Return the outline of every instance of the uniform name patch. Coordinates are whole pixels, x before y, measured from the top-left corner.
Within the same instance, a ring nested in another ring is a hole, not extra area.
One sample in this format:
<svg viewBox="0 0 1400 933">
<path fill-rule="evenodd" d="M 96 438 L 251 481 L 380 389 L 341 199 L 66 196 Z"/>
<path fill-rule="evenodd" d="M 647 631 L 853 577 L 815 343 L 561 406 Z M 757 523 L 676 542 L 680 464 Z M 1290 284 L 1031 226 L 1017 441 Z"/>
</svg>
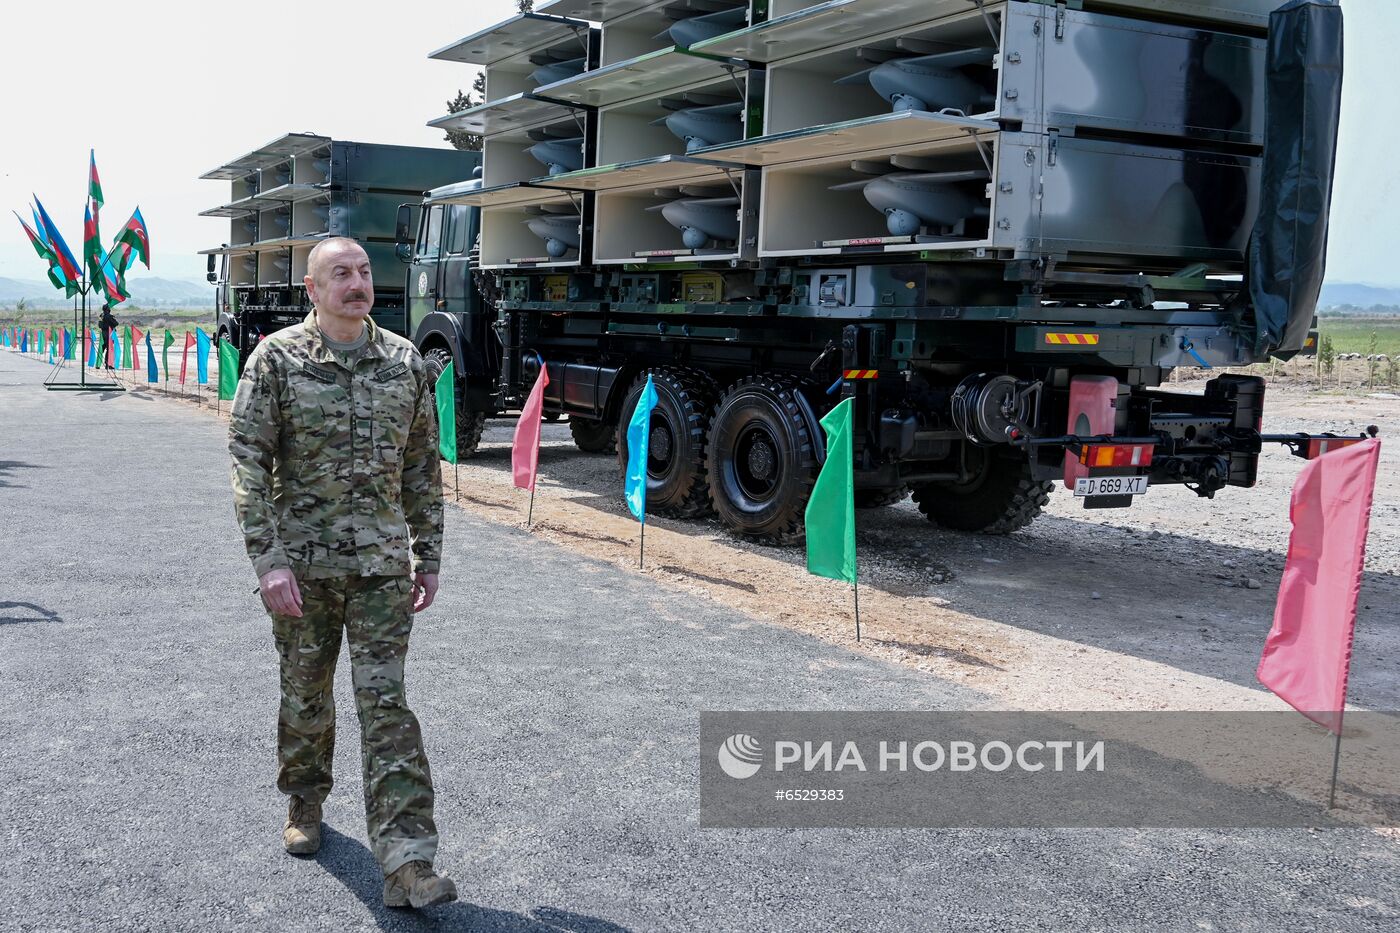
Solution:
<svg viewBox="0 0 1400 933">
<path fill-rule="evenodd" d="M 324 370 L 318 368 L 309 364 L 303 363 L 302 370 L 310 377 L 324 383 L 335 384 L 338 380 L 334 373 Z"/>
<path fill-rule="evenodd" d="M 397 377 L 408 371 L 408 366 L 404 363 L 399 363 L 376 373 L 375 377 L 377 381 L 386 381 Z"/>
</svg>

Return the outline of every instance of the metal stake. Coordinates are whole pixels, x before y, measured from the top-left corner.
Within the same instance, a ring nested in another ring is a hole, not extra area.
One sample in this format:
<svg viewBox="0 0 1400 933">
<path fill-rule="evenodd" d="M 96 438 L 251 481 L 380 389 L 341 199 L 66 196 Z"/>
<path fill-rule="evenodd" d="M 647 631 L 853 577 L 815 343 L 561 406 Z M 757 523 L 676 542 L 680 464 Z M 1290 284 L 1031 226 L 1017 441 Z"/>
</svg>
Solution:
<svg viewBox="0 0 1400 933">
<path fill-rule="evenodd" d="M 1333 768 L 1332 769 L 1328 808 L 1329 810 L 1335 808 L 1335 796 L 1337 783 L 1342 734 L 1341 736 L 1341 724 L 1339 720 L 1335 739 Z"/>
<path fill-rule="evenodd" d="M 858 576 L 853 581 L 854 610 L 855 614 L 856 636 L 857 642 L 861 642 L 861 629 L 859 605 L 858 590 Z"/>
<path fill-rule="evenodd" d="M 644 561 L 645 531 L 645 522 L 644 519 L 641 523 L 641 528 L 639 554 L 639 570 L 643 569 Z"/>
<path fill-rule="evenodd" d="M 535 489 L 533 483 L 530 492 L 529 508 L 527 514 L 527 529 L 532 525 L 532 519 L 533 507 L 535 496 Z"/>
</svg>

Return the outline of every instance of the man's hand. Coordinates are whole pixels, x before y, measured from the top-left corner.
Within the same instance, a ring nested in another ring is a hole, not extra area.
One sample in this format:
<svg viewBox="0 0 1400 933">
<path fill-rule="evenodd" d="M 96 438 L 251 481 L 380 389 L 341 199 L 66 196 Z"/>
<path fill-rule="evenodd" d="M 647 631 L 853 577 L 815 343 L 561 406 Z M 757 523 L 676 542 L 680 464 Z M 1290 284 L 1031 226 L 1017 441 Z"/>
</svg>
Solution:
<svg viewBox="0 0 1400 933">
<path fill-rule="evenodd" d="M 284 568 L 270 571 L 260 577 L 259 586 L 265 605 L 275 613 L 298 618 L 302 617 L 302 598 L 293 571 Z"/>
<path fill-rule="evenodd" d="M 438 573 L 413 573 L 412 578 L 412 589 L 414 598 L 413 609 L 415 613 L 423 611 L 433 603 L 438 589 Z"/>
</svg>

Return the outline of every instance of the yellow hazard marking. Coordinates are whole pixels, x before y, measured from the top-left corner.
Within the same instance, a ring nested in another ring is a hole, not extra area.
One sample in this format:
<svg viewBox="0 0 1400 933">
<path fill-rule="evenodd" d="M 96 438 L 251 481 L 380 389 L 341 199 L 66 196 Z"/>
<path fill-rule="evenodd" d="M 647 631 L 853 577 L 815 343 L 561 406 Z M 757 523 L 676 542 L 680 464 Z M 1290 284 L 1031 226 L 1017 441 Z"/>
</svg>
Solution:
<svg viewBox="0 0 1400 933">
<path fill-rule="evenodd" d="M 875 379 L 878 375 L 878 370 L 870 369 L 857 369 L 853 370 L 848 370 L 844 371 L 844 378 L 848 380 L 865 379 Z"/>
<path fill-rule="evenodd" d="M 1052 345 L 1097 345 L 1099 341 L 1099 334 L 1095 333 L 1045 333 L 1045 343 Z"/>
</svg>

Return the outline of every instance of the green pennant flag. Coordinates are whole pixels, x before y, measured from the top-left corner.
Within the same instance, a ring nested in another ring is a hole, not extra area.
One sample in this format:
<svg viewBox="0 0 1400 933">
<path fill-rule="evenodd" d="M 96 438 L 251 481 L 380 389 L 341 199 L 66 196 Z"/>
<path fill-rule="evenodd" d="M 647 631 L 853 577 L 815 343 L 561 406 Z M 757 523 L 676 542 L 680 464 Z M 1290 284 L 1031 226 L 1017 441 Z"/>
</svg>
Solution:
<svg viewBox="0 0 1400 933">
<path fill-rule="evenodd" d="M 222 340 L 219 344 L 218 358 L 219 376 L 219 392 L 218 399 L 223 400 L 230 400 L 234 397 L 238 380 L 238 370 L 239 356 L 237 348 L 228 340 Z"/>
<path fill-rule="evenodd" d="M 853 399 L 845 398 L 819 422 L 827 434 L 826 459 L 812 491 L 805 513 L 807 560 L 807 568 L 812 574 L 855 584 L 856 580 L 855 511 L 854 500 L 852 414 Z"/>
<path fill-rule="evenodd" d="M 174 338 L 170 330 L 166 329 L 164 333 L 162 352 L 162 371 L 164 380 L 168 382 L 169 378 L 168 348 L 174 343 Z"/>
<path fill-rule="evenodd" d="M 131 354 L 133 337 L 131 328 L 129 325 L 124 328 L 124 336 L 122 342 L 120 358 L 115 364 L 118 369 L 128 369 L 132 367 L 132 359 Z"/>
<path fill-rule="evenodd" d="M 455 371 L 453 362 L 449 361 L 434 385 L 434 389 L 439 429 L 439 451 L 443 459 L 454 464 L 458 463 L 455 412 Z"/>
</svg>

